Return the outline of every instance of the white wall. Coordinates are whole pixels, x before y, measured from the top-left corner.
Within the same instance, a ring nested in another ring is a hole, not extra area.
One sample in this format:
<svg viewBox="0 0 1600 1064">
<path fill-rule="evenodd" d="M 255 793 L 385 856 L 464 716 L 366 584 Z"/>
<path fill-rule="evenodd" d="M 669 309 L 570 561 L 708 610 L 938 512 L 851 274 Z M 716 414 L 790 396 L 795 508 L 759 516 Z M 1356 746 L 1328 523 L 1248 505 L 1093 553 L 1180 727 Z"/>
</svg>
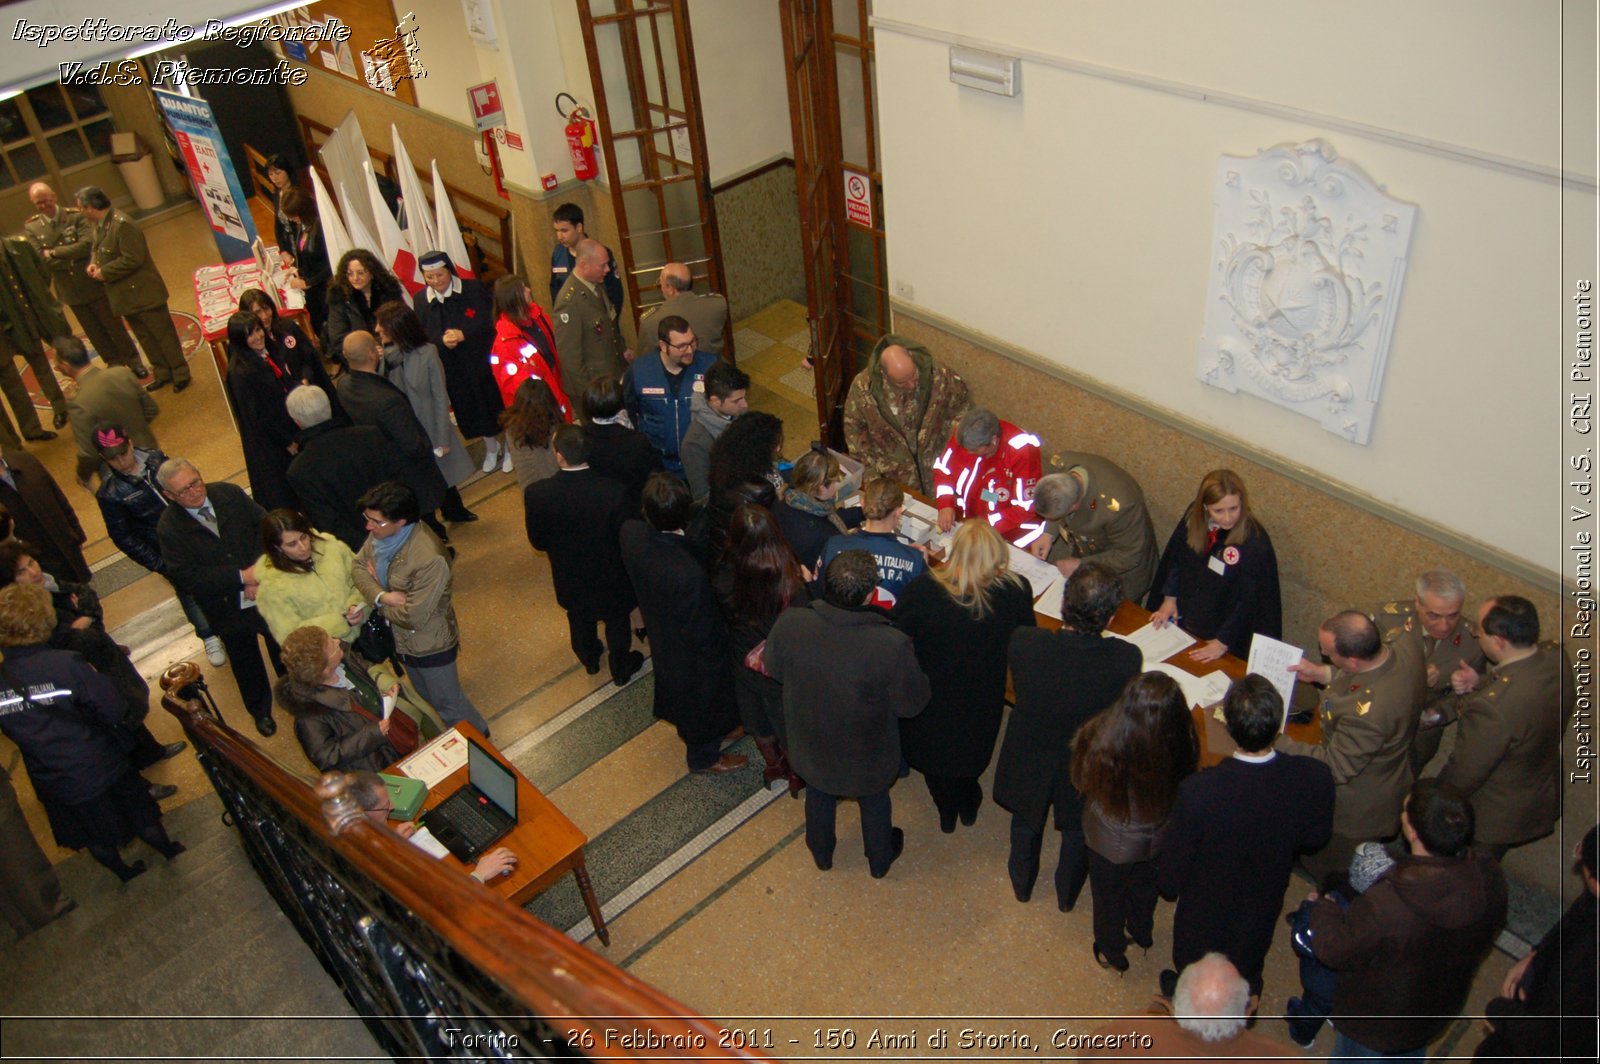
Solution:
<svg viewBox="0 0 1600 1064">
<path fill-rule="evenodd" d="M 711 181 L 715 183 L 793 151 L 778 0 L 689 0 L 688 6 L 708 150 Z"/>
<path fill-rule="evenodd" d="M 1485 0 L 1351 0 L 1336 6 L 1300 0 L 1236 0 L 1198 5 L 1181 0 L 1017 0 L 981 6 L 954 0 L 881 0 L 876 4 L 881 134 L 892 281 L 910 283 L 921 306 L 1206 425 L 1556 573 L 1561 566 L 1560 374 L 1565 332 L 1562 232 L 1593 249 L 1594 194 L 1348 132 L 1177 96 L 1032 60 L 1023 63 L 1021 96 L 1010 100 L 955 86 L 948 81 L 948 44 L 915 36 L 919 28 L 1288 105 L 1549 167 L 1562 165 L 1562 30 L 1593 42 L 1592 8 L 1585 28 L 1555 2 L 1508 4 Z M 1194 379 L 1213 240 L 1211 190 L 1216 157 L 1319 136 L 1420 212 L 1371 445 L 1355 446 L 1266 401 L 1213 389 Z M 1592 51 L 1589 77 L 1567 105 L 1589 115 L 1588 144 L 1567 144 L 1566 166 L 1593 173 Z M 1271 521 L 1271 499 L 1257 505 Z"/>
</svg>

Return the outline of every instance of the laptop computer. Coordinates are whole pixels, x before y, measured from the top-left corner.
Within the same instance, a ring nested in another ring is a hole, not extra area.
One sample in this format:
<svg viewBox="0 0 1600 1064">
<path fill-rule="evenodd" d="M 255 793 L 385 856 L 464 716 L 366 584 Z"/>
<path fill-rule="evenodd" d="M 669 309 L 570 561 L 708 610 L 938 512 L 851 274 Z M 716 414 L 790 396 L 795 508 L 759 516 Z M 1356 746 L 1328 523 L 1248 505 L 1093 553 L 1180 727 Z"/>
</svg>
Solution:
<svg viewBox="0 0 1600 1064">
<path fill-rule="evenodd" d="M 423 822 L 434 837 L 462 862 L 471 863 L 514 828 L 517 822 L 516 776 L 477 742 L 469 739 L 467 784 L 424 815 Z"/>
</svg>

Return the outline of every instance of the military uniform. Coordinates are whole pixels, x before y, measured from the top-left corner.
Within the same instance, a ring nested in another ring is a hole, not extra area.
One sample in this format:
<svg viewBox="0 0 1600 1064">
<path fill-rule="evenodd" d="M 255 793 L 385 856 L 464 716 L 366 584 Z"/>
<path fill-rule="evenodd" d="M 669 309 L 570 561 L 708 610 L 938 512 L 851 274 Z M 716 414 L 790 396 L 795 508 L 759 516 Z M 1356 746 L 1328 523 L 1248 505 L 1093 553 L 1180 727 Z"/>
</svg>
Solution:
<svg viewBox="0 0 1600 1064">
<path fill-rule="evenodd" d="M 167 305 L 168 291 L 150 256 L 145 237 L 139 227 L 118 211 L 112 210 L 95 226 L 92 239 L 91 263 L 100 268 L 102 283 L 111 311 L 125 318 L 148 359 L 157 382 L 188 385 L 190 372 Z"/>
<path fill-rule="evenodd" d="M 122 321 L 112 312 L 102 284 L 89 277 L 85 271 L 91 252 L 93 223 L 76 208 L 59 207 L 53 219 L 39 212 L 26 219 L 25 230 L 32 243 L 40 252 L 60 300 L 71 308 L 95 352 L 109 365 L 126 365 L 138 375 L 142 369 L 137 348 Z"/>
<path fill-rule="evenodd" d="M 1371 615 L 1385 639 L 1396 632 L 1417 642 L 1423 659 L 1425 674 L 1429 666 L 1434 667 L 1436 679 L 1426 689 L 1417 709 L 1420 719 L 1412 750 L 1413 769 L 1418 776 L 1438 751 L 1445 725 L 1454 722 L 1456 715 L 1456 698 L 1451 686 L 1451 676 L 1463 660 L 1476 671 L 1483 672 L 1485 659 L 1477 641 L 1475 626 L 1464 615 L 1443 639 L 1435 640 L 1424 632 L 1415 601 L 1395 601 L 1383 603 Z"/>
<path fill-rule="evenodd" d="M 1561 812 L 1560 755 L 1563 729 L 1573 710 L 1575 693 L 1570 659 L 1558 642 L 1541 643 L 1532 656 L 1490 668 L 1475 692 L 1459 698 L 1459 728 L 1456 744 L 1439 778 L 1457 787 L 1471 799 L 1476 817 L 1474 842 L 1504 848 L 1548 835 Z"/>
<path fill-rule="evenodd" d="M 1325 689 L 1320 709 L 1322 742 L 1314 745 L 1279 736 L 1277 750 L 1313 757 L 1331 767 L 1336 785 L 1333 836 L 1326 847 L 1304 860 L 1317 883 L 1330 871 L 1345 871 L 1359 842 L 1389 838 L 1398 832 L 1400 814 L 1415 777 L 1410 763 L 1410 749 L 1417 722 L 1415 708 L 1424 694 L 1425 672 L 1418 642 L 1393 633 L 1385 642 L 1388 658 L 1371 670 L 1353 674 L 1337 668 Z"/>
<path fill-rule="evenodd" d="M 659 350 L 659 323 L 663 317 L 676 316 L 684 318 L 694 331 L 698 348 L 721 358 L 724 348 L 724 333 L 727 325 L 729 312 L 726 298 L 718 294 L 698 294 L 691 292 L 681 292 L 664 301 L 642 317 L 639 323 L 637 347 L 640 352 Z"/>
<path fill-rule="evenodd" d="M 563 390 L 576 403 L 580 403 L 590 381 L 602 374 L 619 380 L 628 365 L 624 356 L 625 344 L 604 294 L 573 273 L 568 277 L 556 301 L 552 316 Z"/>
<path fill-rule="evenodd" d="M 849 387 L 843 414 L 843 429 L 848 452 L 866 466 L 866 476 L 884 476 L 929 499 L 935 490 L 933 465 L 970 405 L 970 392 L 960 376 L 935 362 L 926 348 L 894 335 L 885 335 L 875 347 L 865 366 Z M 909 392 L 900 392 L 888 384 L 880 365 L 882 349 L 892 345 L 904 346 L 918 367 L 918 388 Z"/>
<path fill-rule="evenodd" d="M 0 246 L 0 386 L 16 418 L 23 437 L 38 440 L 54 438 L 40 423 L 31 398 L 14 362 L 18 355 L 25 356 L 39 381 L 40 387 L 58 412 L 64 413 L 65 405 L 53 371 L 43 351 L 42 342 L 67 330 L 66 321 L 60 306 L 51 293 L 43 265 L 36 251 L 24 238 L 7 238 Z M 13 448 L 21 447 L 19 438 L 4 415 L 0 413 L 0 443 Z"/>
<path fill-rule="evenodd" d="M 1152 525 L 1140 486 L 1126 471 L 1102 456 L 1075 452 L 1058 452 L 1047 459 L 1044 474 L 1073 473 L 1084 485 L 1078 509 L 1059 522 L 1051 522 L 1050 532 L 1057 537 L 1049 556 L 1051 560 L 1075 557 L 1105 566 L 1121 580 L 1125 599 L 1141 602 L 1148 591 L 1159 558 Z"/>
</svg>

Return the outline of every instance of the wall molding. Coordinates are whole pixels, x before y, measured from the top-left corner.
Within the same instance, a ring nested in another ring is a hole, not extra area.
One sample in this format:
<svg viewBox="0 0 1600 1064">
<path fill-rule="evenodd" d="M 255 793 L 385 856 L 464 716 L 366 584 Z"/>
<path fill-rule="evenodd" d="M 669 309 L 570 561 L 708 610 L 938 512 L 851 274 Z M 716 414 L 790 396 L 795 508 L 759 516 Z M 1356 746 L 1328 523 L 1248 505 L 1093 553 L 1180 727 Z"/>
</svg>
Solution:
<svg viewBox="0 0 1600 1064">
<path fill-rule="evenodd" d="M 875 15 L 869 21 L 874 30 L 951 45 L 959 45 L 1018 57 L 1028 62 L 1187 99 L 1311 125 L 1323 129 L 1340 131 L 1458 162 L 1590 192 L 1600 189 L 1596 176 L 1519 159 L 1323 113 L 1093 63 L 1008 43 L 974 37 Z"/>
<path fill-rule="evenodd" d="M 1555 595 L 1572 595 L 1577 587 L 1557 573 L 1376 498 L 1352 486 L 1330 478 L 1322 473 L 1203 423 L 985 333 L 917 305 L 892 298 L 891 306 L 895 316 L 903 315 L 1106 400 L 1139 415 L 1233 453 L 1303 485 L 1444 546 Z"/>
<path fill-rule="evenodd" d="M 755 164 L 713 183 L 711 190 L 714 196 L 746 182 L 756 179 L 774 170 L 784 167 L 794 168 L 794 157 L 787 153 L 781 153 L 764 162 Z"/>
</svg>

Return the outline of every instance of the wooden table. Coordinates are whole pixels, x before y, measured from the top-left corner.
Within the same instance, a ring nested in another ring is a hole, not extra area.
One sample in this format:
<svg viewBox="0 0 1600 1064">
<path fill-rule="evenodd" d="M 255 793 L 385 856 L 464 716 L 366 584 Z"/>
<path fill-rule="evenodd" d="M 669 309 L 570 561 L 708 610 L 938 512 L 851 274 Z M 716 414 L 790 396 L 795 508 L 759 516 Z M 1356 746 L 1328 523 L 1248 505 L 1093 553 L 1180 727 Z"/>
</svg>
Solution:
<svg viewBox="0 0 1600 1064">
<path fill-rule="evenodd" d="M 507 845 L 518 857 L 513 871 L 484 884 L 520 907 L 553 884 L 564 874 L 571 870 L 599 940 L 609 946 L 609 935 L 585 864 L 584 847 L 588 839 L 559 809 L 524 777 L 474 726 L 459 722 L 453 729 L 479 744 L 515 775 L 517 790 L 518 824 L 497 845 Z M 465 765 L 430 790 L 419 814 L 433 808 L 467 784 L 469 770 Z M 448 854 L 440 860 L 467 875 L 469 866 Z M 387 773 L 405 775 L 399 768 L 391 766 Z"/>
</svg>

